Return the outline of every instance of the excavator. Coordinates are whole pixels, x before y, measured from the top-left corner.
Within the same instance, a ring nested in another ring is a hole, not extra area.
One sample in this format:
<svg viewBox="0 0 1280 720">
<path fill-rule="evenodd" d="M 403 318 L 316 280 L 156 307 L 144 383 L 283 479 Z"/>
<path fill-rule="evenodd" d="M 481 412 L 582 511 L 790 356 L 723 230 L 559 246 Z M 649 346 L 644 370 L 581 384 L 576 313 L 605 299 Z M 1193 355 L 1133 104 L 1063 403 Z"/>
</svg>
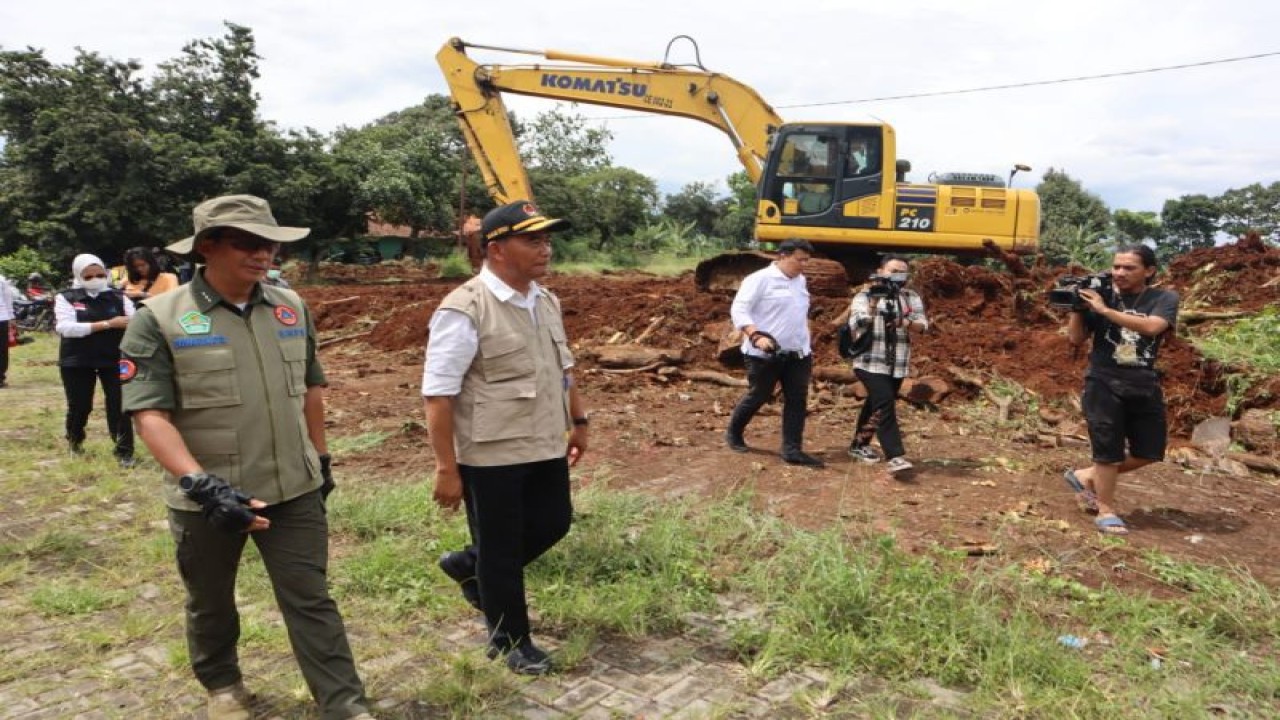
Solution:
<svg viewBox="0 0 1280 720">
<path fill-rule="evenodd" d="M 762 244 L 797 238 L 810 241 L 826 262 L 810 262 L 805 271 L 812 292 L 847 295 L 850 280 L 865 277 L 880 252 L 919 252 L 958 255 L 1029 254 L 1038 248 L 1040 201 L 1032 190 L 1010 188 L 1015 173 L 1031 169 L 1017 164 L 1008 178 L 982 173 L 931 174 L 929 184 L 907 183 L 910 162 L 897 158 L 895 129 L 882 122 L 785 122 L 754 89 L 726 75 L 706 70 L 694 42 L 694 63 L 668 63 L 674 41 L 688 36 L 674 38 L 661 62 L 618 59 L 552 50 L 532 50 L 474 44 L 455 37 L 447 41 L 435 56 L 448 84 L 461 130 L 493 200 L 502 203 L 535 196 L 520 156 L 502 94 L 510 93 L 691 118 L 723 131 L 758 191 L 754 238 Z M 704 290 L 735 287 L 740 278 L 769 262 L 763 253 L 727 253 L 698 264 L 694 281 Z M 536 57 L 533 63 L 480 64 L 467 55 L 467 48 Z"/>
</svg>

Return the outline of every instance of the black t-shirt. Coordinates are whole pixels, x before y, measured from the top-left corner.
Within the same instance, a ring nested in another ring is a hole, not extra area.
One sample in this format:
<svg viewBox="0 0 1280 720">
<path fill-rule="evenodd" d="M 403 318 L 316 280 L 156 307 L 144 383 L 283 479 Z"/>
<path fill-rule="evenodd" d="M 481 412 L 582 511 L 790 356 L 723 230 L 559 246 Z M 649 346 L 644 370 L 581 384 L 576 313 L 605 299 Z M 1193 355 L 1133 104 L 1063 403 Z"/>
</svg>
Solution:
<svg viewBox="0 0 1280 720">
<path fill-rule="evenodd" d="M 1112 374 L 1123 371 L 1145 371 L 1154 376 L 1154 368 L 1160 344 L 1165 333 L 1150 338 L 1135 331 L 1123 328 L 1090 311 L 1085 314 L 1086 325 L 1092 332 L 1093 339 L 1090 355 L 1090 374 L 1097 370 Z M 1165 319 L 1169 324 L 1168 332 L 1174 330 L 1179 302 L 1179 295 L 1173 291 L 1147 287 L 1143 292 L 1127 295 L 1114 294 L 1108 303 L 1109 306 L 1122 312 L 1142 317 L 1155 316 Z"/>
</svg>

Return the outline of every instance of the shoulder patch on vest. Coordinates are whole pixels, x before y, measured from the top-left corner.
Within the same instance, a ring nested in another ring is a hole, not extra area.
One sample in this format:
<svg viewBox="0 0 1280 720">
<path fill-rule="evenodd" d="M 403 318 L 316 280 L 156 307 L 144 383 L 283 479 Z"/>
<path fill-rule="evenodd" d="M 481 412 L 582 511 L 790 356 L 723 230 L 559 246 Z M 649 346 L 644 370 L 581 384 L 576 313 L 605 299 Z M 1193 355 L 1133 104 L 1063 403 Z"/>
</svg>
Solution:
<svg viewBox="0 0 1280 720">
<path fill-rule="evenodd" d="M 127 358 L 123 358 L 118 361 L 118 373 L 120 382 L 128 382 L 137 376 L 138 369 L 136 363 Z"/>
<path fill-rule="evenodd" d="M 277 321 L 284 325 L 289 326 L 296 325 L 299 319 L 298 313 L 291 307 L 284 305 L 277 305 L 274 309 L 274 314 Z"/>
</svg>

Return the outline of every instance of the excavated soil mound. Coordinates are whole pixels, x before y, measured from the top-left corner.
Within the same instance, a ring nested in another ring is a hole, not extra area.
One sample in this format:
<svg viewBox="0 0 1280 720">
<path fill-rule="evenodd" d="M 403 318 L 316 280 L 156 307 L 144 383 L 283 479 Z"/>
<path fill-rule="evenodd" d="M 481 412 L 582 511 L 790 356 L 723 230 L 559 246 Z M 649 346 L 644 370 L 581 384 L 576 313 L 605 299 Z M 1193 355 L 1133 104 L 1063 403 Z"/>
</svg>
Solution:
<svg viewBox="0 0 1280 720">
<path fill-rule="evenodd" d="M 952 379 L 949 367 L 963 368 L 969 374 L 1014 382 L 1050 403 L 1069 403 L 1078 392 L 1087 360 L 1085 353 L 1075 353 L 1064 337 L 1065 314 L 1046 306 L 1044 294 L 1065 268 L 1032 267 L 1028 277 L 1016 278 L 1005 272 L 933 257 L 916 263 L 912 286 L 922 293 L 934 330 L 918 338 L 913 363 L 915 373 Z M 691 274 L 672 279 L 627 272 L 597 276 L 553 276 L 545 283 L 561 298 L 568 334 L 577 345 L 597 345 L 617 336 L 633 338 L 650 328 L 645 345 L 681 350 L 689 367 L 723 369 L 716 359 L 717 344 L 729 327 L 729 292 L 696 292 Z M 461 281 L 428 279 L 433 269 L 408 261 L 370 267 L 323 264 L 320 277 L 345 284 L 360 278 L 380 284 L 303 287 L 324 339 L 355 337 L 382 351 L 399 351 L 424 347 L 429 316 L 440 299 Z M 1180 291 L 1184 308 L 1253 311 L 1280 303 L 1280 251 L 1251 239 L 1236 244 L 1199 250 L 1180 258 L 1160 277 L 1162 285 Z M 1186 337 L 1209 327 L 1183 328 L 1162 347 L 1160 363 L 1174 432 L 1185 436 L 1198 421 L 1226 411 L 1225 369 L 1203 359 Z M 812 312 L 816 365 L 841 365 L 835 349 L 835 321 L 846 310 L 848 299 L 814 296 Z M 1280 408 L 1280 388 L 1275 381 L 1252 389 L 1240 407 Z M 962 396 L 977 389 L 955 382 Z"/>
<path fill-rule="evenodd" d="M 932 258 L 917 264 L 913 284 L 922 291 L 936 331 L 919 338 L 913 369 L 948 382 L 958 396 L 978 394 L 961 376 L 998 386 L 1016 384 L 1038 395 L 1039 418 L 1026 402 L 1015 403 L 1009 422 L 999 422 L 993 403 L 943 401 L 941 407 L 900 404 L 907 453 L 916 473 L 892 479 L 877 465 L 851 461 L 846 452 L 858 406 L 847 385 L 818 380 L 810 396 L 804 447 L 827 463 L 824 469 L 795 468 L 778 461 L 779 404 L 766 405 L 748 430 L 749 455 L 723 447 L 724 422 L 743 390 L 717 382 L 743 373 L 721 367 L 716 349 L 728 330 L 729 294 L 696 292 L 692 274 L 665 279 L 636 273 L 549 277 L 546 283 L 560 296 L 580 364 L 577 376 L 592 414 L 589 453 L 576 470 L 581 479 L 663 498 L 717 498 L 747 490 L 754 507 L 806 528 L 843 527 L 849 534 L 890 533 L 909 550 L 993 548 L 1006 562 L 1032 565 L 1092 586 L 1110 584 L 1163 596 L 1183 592 L 1138 569 L 1148 553 L 1245 569 L 1264 582 L 1277 585 L 1280 491 L 1271 475 L 1235 476 L 1169 461 L 1123 478 L 1120 510 L 1134 532 L 1123 546 L 1099 541 L 1091 518 L 1080 513 L 1061 478 L 1063 468 L 1087 463 L 1088 449 L 1076 402 L 1086 359 L 1074 356 L 1063 335 L 1064 316 L 1046 306 L 1044 293 L 1065 270 L 1032 266 L 1024 276 Z M 339 454 L 340 479 L 405 478 L 413 483 L 428 476 L 435 460 L 422 425 L 421 372 L 428 322 L 435 305 L 460 281 L 431 279 L 431 269 L 400 262 L 390 268 L 338 267 L 329 284 L 300 287 L 318 319 L 325 368 L 331 384 L 326 395 L 327 421 L 338 435 L 381 432 L 378 451 Z M 1277 250 L 1246 243 L 1196 253 L 1170 267 L 1161 280 L 1183 293 L 1191 313 L 1249 312 L 1277 302 Z M 1184 445 L 1195 420 L 1224 412 L 1226 397 L 1224 370 L 1202 360 L 1188 340 L 1175 339 L 1161 353 L 1177 445 Z M 698 375 L 607 369 L 592 359 L 595 347 L 642 337 L 643 349 L 681 357 Z M 837 379 L 848 374 L 836 355 L 833 324 L 845 310 L 847 299 L 814 296 L 812 325 L 818 365 Z M 1280 388 L 1250 390 L 1247 403 L 1275 409 Z M 1222 320 L 1184 321 L 1178 331 L 1194 338 Z M 321 280 L 331 273 L 327 264 L 318 268 Z"/>
</svg>

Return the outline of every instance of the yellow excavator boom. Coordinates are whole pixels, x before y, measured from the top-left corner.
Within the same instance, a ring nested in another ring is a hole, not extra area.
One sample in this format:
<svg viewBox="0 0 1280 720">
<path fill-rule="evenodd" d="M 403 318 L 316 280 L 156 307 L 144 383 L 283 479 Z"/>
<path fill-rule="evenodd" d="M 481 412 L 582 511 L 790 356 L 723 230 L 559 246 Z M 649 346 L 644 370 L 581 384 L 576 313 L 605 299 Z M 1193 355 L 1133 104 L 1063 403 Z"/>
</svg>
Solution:
<svg viewBox="0 0 1280 720">
<path fill-rule="evenodd" d="M 539 51 L 476 45 L 454 38 L 445 43 L 436 56 L 456 104 L 456 112 L 467 143 L 477 161 L 491 195 L 500 202 L 534 197 L 521 159 L 502 94 L 513 93 L 691 118 L 716 127 L 729 137 L 752 182 L 759 182 L 767 156 L 770 133 L 782 124 L 781 118 L 753 89 L 728 76 L 696 67 L 608 58 L 551 50 Z M 531 64 L 527 65 L 482 65 L 465 54 L 468 47 L 531 55 L 551 61 L 578 63 L 574 65 Z"/>
</svg>

